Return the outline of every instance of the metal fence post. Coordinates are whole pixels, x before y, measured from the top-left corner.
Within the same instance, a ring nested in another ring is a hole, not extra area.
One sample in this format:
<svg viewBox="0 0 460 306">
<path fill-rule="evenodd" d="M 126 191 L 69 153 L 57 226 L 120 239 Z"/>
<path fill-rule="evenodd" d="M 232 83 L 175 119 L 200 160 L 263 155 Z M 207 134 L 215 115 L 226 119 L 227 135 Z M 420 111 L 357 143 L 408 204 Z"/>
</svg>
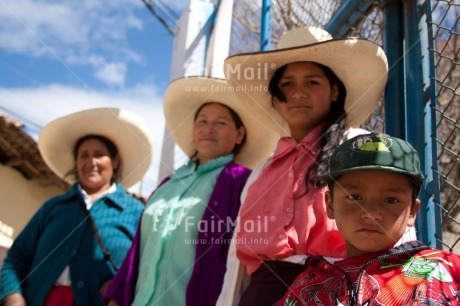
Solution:
<svg viewBox="0 0 460 306">
<path fill-rule="evenodd" d="M 406 67 L 407 134 L 407 140 L 413 145 L 420 155 L 423 171 L 426 179 L 419 196 L 422 203 L 417 219 L 418 238 L 432 247 L 440 248 L 442 247 L 436 238 L 443 234 L 440 228 L 440 218 L 439 209 L 434 202 L 435 197 L 439 197 L 439 183 L 437 177 L 432 169 L 437 167 L 436 158 L 436 147 L 433 143 L 432 135 L 437 132 L 433 128 L 433 116 L 430 105 L 436 101 L 433 84 L 429 77 L 434 73 L 433 61 L 430 60 L 429 45 L 430 29 L 426 20 L 431 20 L 431 12 L 428 8 L 430 4 L 428 0 L 411 0 L 404 2 L 405 37 Z"/>
<path fill-rule="evenodd" d="M 404 53 L 403 12 L 403 6 L 400 0 L 387 0 L 383 7 L 384 28 L 383 35 L 383 46 L 388 60 L 389 70 L 388 82 L 385 91 L 385 132 L 391 135 L 399 138 L 406 139 L 406 111 L 404 68 Z"/>
<path fill-rule="evenodd" d="M 343 0 L 339 8 L 335 11 L 333 15 L 326 26 L 325 25 L 325 30 L 335 37 L 344 37 L 353 25 L 361 18 L 362 14 L 370 8 L 373 2 L 372 0 L 364 0 L 360 1 L 352 0 Z"/>
<path fill-rule="evenodd" d="M 271 18 L 271 0 L 262 0 L 262 4 L 261 25 L 260 46 L 260 51 L 265 51 L 269 49 L 270 45 L 271 28 L 270 24 Z"/>
</svg>

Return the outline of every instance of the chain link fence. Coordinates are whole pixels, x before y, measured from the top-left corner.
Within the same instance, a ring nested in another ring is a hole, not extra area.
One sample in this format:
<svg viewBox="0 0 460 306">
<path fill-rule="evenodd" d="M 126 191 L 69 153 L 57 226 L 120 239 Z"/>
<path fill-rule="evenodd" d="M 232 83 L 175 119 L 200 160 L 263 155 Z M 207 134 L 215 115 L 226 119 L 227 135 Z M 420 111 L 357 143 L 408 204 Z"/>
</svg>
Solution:
<svg viewBox="0 0 460 306">
<path fill-rule="evenodd" d="M 434 242 L 430 237 L 418 236 L 427 243 L 460 254 L 460 106 L 460 69 L 459 65 L 460 41 L 459 6 L 458 1 L 426 1 L 425 10 L 412 9 L 420 6 L 416 1 L 392 1 L 401 7 L 400 14 L 388 13 L 388 5 L 391 1 L 383 1 L 271 0 L 271 49 L 275 49 L 279 38 L 285 31 L 302 26 L 314 26 L 326 29 L 335 37 L 353 36 L 367 39 L 380 45 L 388 52 L 402 44 L 398 35 L 393 38 L 389 32 L 392 25 L 386 23 L 401 24 L 401 28 L 412 26 L 408 20 L 414 14 L 421 29 L 420 46 L 433 46 L 419 51 L 423 55 L 426 51 L 429 56 L 422 58 L 422 66 L 427 67 L 432 86 L 424 86 L 420 94 L 428 107 L 424 109 L 434 118 L 432 126 L 421 117 L 423 128 L 428 140 L 422 140 L 434 144 L 434 158 L 425 157 L 429 171 L 429 176 L 437 184 L 428 184 L 424 191 L 426 210 L 421 210 L 418 214 L 426 214 L 421 219 L 435 224 Z M 261 1 L 243 0 L 235 0 L 234 5 L 230 55 L 249 52 L 259 51 L 261 24 Z M 402 119 L 406 122 L 390 122 L 395 119 L 394 109 L 390 109 L 383 98 L 363 127 L 373 131 L 388 132 L 388 126 L 403 125 L 406 132 L 412 128 L 410 120 Z M 418 103 L 406 98 L 407 112 L 411 111 L 412 103 Z M 412 88 L 398 88 L 399 92 L 412 90 Z M 410 58 L 405 59 L 405 53 L 400 57 L 407 61 L 415 60 Z M 426 224 L 418 224 L 418 230 L 422 226 L 429 226 Z M 403 78 L 410 78 L 406 72 Z M 439 184 L 439 188 L 431 188 Z M 390 69 L 395 68 L 390 64 Z"/>
<path fill-rule="evenodd" d="M 454 249 L 458 254 L 460 249 L 460 63 L 459 59 L 460 53 L 460 5 L 458 1 L 432 1 L 431 10 L 433 21 L 427 26 L 432 28 L 434 43 L 434 49 L 428 50 L 435 56 L 434 67 L 436 72 L 432 77 L 436 84 L 435 93 L 438 102 L 431 108 L 436 116 L 436 123 L 437 133 L 432 136 L 437 145 L 439 169 L 435 170 L 440 177 L 441 197 L 441 203 L 436 203 L 442 210 L 442 227 L 444 235 L 441 240 L 446 248 Z"/>
</svg>

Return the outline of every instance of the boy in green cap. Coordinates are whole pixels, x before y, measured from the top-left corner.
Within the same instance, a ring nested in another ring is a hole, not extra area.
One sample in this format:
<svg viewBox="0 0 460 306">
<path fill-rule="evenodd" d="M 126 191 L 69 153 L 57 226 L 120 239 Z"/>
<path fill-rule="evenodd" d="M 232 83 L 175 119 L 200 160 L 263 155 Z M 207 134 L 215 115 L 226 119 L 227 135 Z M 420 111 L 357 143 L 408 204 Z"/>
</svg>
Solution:
<svg viewBox="0 0 460 306">
<path fill-rule="evenodd" d="M 420 167 L 419 155 L 408 142 L 384 134 L 373 133 L 357 136 L 345 142 L 336 149 L 331 157 L 330 172 L 321 177 L 328 183 L 330 191 L 326 193 L 327 213 L 329 218 L 335 219 L 339 230 L 346 241 L 347 257 L 342 260 L 331 262 L 320 256 L 311 256 L 307 258 L 304 271 L 293 283 L 279 305 L 459 305 L 460 297 L 460 256 L 448 252 L 432 249 L 418 241 L 413 241 L 394 247 L 403 234 L 406 226 L 414 226 L 417 213 L 421 203 L 417 197 L 424 180 Z"/>
</svg>

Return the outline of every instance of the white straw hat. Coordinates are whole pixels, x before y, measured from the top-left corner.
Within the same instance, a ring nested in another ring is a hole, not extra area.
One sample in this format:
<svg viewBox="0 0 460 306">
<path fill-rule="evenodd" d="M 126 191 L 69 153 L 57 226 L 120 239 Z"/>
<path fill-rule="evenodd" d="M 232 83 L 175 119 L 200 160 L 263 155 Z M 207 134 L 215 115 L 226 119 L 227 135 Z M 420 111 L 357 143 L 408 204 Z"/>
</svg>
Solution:
<svg viewBox="0 0 460 306">
<path fill-rule="evenodd" d="M 228 84 L 226 80 L 208 77 L 184 77 L 171 82 L 166 90 L 164 97 L 164 113 L 166 121 L 166 125 L 174 140 L 187 156 L 191 157 L 195 153 L 196 149 L 193 140 L 193 128 L 195 113 L 202 104 L 207 103 L 214 102 L 226 105 L 235 111 L 240 117 L 246 129 L 246 141 L 240 152 L 234 157 L 238 164 L 251 168 L 255 167 L 257 163 L 266 158 L 273 152 L 279 136 L 269 128 L 267 120 L 264 122 L 256 118 L 246 109 L 245 104 L 238 101 L 237 97 L 233 94 L 234 88 Z"/>
<path fill-rule="evenodd" d="M 276 70 L 289 63 L 308 61 L 319 63 L 330 68 L 344 84 L 346 91 L 345 110 L 347 114 L 347 126 L 352 127 L 359 127 L 370 115 L 380 100 L 388 78 L 388 65 L 386 56 L 383 50 L 376 44 L 367 40 L 356 38 L 333 39 L 329 33 L 321 29 L 312 27 L 305 27 L 295 29 L 284 34 L 280 39 L 277 50 L 262 52 L 240 54 L 228 57 L 225 61 L 225 76 L 233 86 L 247 89 L 235 92 L 242 101 L 246 100 L 248 105 L 257 117 L 268 117 L 274 129 L 283 135 L 289 135 L 289 130 L 286 123 L 278 114 L 272 106 L 268 85 Z M 262 88 L 265 90 L 253 90 Z"/>
<path fill-rule="evenodd" d="M 146 123 L 137 115 L 127 110 L 115 108 L 98 108 L 81 111 L 61 117 L 47 124 L 40 133 L 38 143 L 39 150 L 46 164 L 57 175 L 72 184 L 78 178 L 66 176 L 75 166 L 73 151 L 77 140 L 89 134 L 104 136 L 113 142 L 117 148 L 121 162 L 119 182 L 127 189 L 142 179 L 149 167 L 153 156 L 153 143 L 150 130 Z"/>
</svg>

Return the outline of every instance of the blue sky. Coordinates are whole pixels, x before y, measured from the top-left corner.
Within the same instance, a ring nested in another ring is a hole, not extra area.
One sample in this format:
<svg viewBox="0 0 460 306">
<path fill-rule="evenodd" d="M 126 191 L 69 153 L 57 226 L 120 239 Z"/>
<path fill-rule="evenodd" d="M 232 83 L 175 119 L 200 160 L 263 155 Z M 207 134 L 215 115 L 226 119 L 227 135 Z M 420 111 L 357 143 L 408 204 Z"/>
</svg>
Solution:
<svg viewBox="0 0 460 306">
<path fill-rule="evenodd" d="M 173 38 L 156 18 L 149 12 L 141 0 L 127 0 L 99 1 L 93 0 L 71 1 L 41 0 L 1 0 L 0 8 L 0 113 L 4 113 L 24 123 L 27 131 L 36 139 L 39 131 L 46 123 L 60 116 L 84 109 L 108 106 L 125 108 L 135 112 L 142 117 L 151 127 L 155 143 L 155 152 L 154 161 L 144 182 L 141 193 L 147 196 L 156 185 L 157 174 L 159 165 L 164 124 L 162 109 L 162 97 L 169 80 L 173 42 Z M 165 1 L 179 16 L 188 4 L 187 0 Z"/>
</svg>

